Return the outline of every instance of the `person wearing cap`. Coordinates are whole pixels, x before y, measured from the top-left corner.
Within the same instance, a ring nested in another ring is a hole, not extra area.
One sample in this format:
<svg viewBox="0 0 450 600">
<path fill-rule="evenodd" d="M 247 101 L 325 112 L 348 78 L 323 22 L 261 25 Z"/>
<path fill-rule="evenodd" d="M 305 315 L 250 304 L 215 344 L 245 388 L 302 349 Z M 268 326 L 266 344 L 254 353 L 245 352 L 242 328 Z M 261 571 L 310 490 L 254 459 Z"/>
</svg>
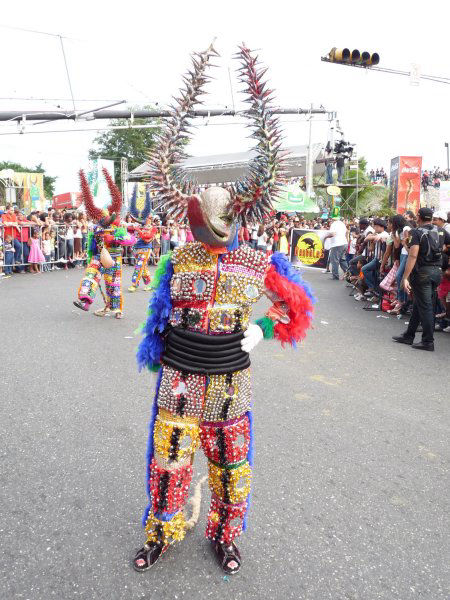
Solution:
<svg viewBox="0 0 450 600">
<path fill-rule="evenodd" d="M 445 210 L 441 210 L 433 213 L 433 224 L 437 226 L 439 229 L 443 229 L 450 237 L 450 223 L 446 221 L 448 221 L 448 215 Z M 447 245 L 448 243 L 446 240 L 445 242 Z"/>
<path fill-rule="evenodd" d="M 441 280 L 442 251 L 444 240 L 443 232 L 438 231 L 432 224 L 433 210 L 424 207 L 418 211 L 418 228 L 411 230 L 411 237 L 408 256 L 402 283 L 405 291 L 413 296 L 413 307 L 407 330 L 401 336 L 392 336 L 395 342 L 411 345 L 415 349 L 434 351 L 434 338 L 435 312 L 437 297 L 437 288 Z M 422 341 L 414 344 L 415 335 L 420 322 L 423 328 Z"/>
</svg>

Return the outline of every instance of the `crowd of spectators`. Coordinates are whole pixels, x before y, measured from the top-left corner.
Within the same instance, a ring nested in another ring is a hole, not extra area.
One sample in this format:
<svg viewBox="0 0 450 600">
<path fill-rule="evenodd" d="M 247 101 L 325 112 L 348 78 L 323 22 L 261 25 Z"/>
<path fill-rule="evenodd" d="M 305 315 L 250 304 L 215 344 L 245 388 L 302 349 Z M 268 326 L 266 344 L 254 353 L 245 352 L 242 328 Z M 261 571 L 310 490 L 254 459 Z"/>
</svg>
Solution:
<svg viewBox="0 0 450 600">
<path fill-rule="evenodd" d="M 434 212 L 428 208 L 422 208 L 416 216 L 410 210 L 404 215 L 396 215 L 387 219 L 375 218 L 363 218 L 339 222 L 330 226 L 331 235 L 339 236 L 340 243 L 330 250 L 329 259 L 333 278 L 346 279 L 355 301 L 364 303 L 365 310 L 380 310 L 399 317 L 408 316 L 411 324 L 407 334 L 394 341 L 408 340 L 402 343 L 412 343 L 417 327 L 423 327 L 423 342 L 413 345 L 422 349 L 433 349 L 434 330 L 450 332 L 450 214 L 443 211 Z M 344 275 L 338 277 L 340 265 Z"/>
<path fill-rule="evenodd" d="M 421 180 L 422 186 L 425 192 L 430 187 L 439 188 L 442 180 L 446 181 L 450 179 L 450 174 L 448 169 L 442 170 L 438 167 L 433 167 L 433 169 L 423 171 Z"/>
<path fill-rule="evenodd" d="M 388 177 L 386 173 L 385 172 L 383 167 L 379 168 L 375 169 L 377 170 L 372 169 L 370 170 L 369 175 L 370 181 L 373 183 L 377 183 L 385 185 L 389 184 L 388 183 Z"/>
<path fill-rule="evenodd" d="M 411 244 L 425 225 L 418 216 L 409 211 L 402 215 L 396 215 L 387 219 L 378 218 L 342 219 L 306 219 L 299 215 L 278 214 L 260 223 L 243 223 L 238 230 L 238 242 L 267 253 L 281 252 L 289 256 L 292 229 L 317 230 L 329 230 L 323 238 L 326 267 L 325 272 L 331 272 L 332 279 L 345 279 L 351 288 L 355 301 L 364 302 L 366 309 L 383 310 L 398 317 L 412 313 L 411 290 L 406 288 L 404 283 L 408 257 L 411 253 Z M 17 207 L 7 206 L 0 218 L 0 277 L 9 277 L 12 273 L 35 272 L 82 267 L 86 264 L 88 233 L 95 225 L 80 211 L 50 209 L 46 212 L 34 211 L 26 216 Z M 450 214 L 422 209 L 429 212 L 430 227 L 441 233 L 443 243 L 441 264 L 442 275 L 433 307 L 438 329 L 450 331 L 450 270 L 448 266 L 448 256 L 450 252 Z M 194 240 L 187 221 L 178 223 L 173 220 L 152 216 L 149 220 L 155 231 L 149 263 L 155 264 L 163 253 Z M 43 258 L 40 265 L 30 264 L 29 255 L 34 243 L 39 243 Z M 137 226 L 128 213 L 121 223 L 132 232 Z M 124 251 L 124 263 L 134 264 L 132 247 Z M 343 271 L 343 276 L 339 277 L 339 268 Z"/>
</svg>

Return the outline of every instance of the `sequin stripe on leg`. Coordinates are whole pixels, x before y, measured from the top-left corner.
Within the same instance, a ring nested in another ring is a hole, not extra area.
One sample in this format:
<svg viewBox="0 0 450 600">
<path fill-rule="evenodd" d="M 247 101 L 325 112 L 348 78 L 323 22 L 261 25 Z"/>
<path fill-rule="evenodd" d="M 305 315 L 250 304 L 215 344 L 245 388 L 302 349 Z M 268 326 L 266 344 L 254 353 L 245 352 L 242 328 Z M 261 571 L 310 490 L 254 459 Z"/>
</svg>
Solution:
<svg viewBox="0 0 450 600">
<path fill-rule="evenodd" d="M 215 494 L 212 494 L 211 503 L 208 515 L 206 534 L 207 539 L 222 542 L 229 544 L 242 533 L 243 523 L 244 518 L 247 508 L 247 502 L 236 504 L 226 504 L 219 499 Z"/>
<path fill-rule="evenodd" d="M 163 409 L 182 417 L 195 417 L 200 418 L 203 410 L 203 403 L 205 392 L 205 384 L 206 378 L 202 375 L 192 375 L 186 372 L 180 371 L 168 366 L 165 366 L 158 399 L 158 406 Z"/>
<path fill-rule="evenodd" d="M 224 468 L 208 460 L 209 478 L 209 487 L 225 504 L 236 504 L 245 502 L 250 491 L 251 487 L 251 483 L 252 471 L 250 466 L 246 460 L 228 468 Z"/>
<path fill-rule="evenodd" d="M 245 415 L 237 419 L 221 422 L 202 422 L 200 429 L 200 436 L 203 450 L 208 459 L 221 466 L 229 466 L 241 462 L 247 458 L 250 445 L 250 425 L 248 416 Z"/>
<path fill-rule="evenodd" d="M 199 431 L 199 427 L 197 422 L 192 423 L 165 411 L 160 410 L 156 419 L 154 431 L 154 446 L 156 451 L 166 460 L 170 463 L 181 460 L 193 454 L 200 445 Z"/>
<path fill-rule="evenodd" d="M 251 398 L 250 369 L 245 369 L 237 372 L 221 375 L 211 375 L 206 389 L 205 398 L 205 404 L 203 412 L 203 420 L 212 422 L 227 421 L 242 416 L 250 410 Z"/>
<path fill-rule="evenodd" d="M 154 458 L 150 468 L 150 488 L 153 506 L 155 512 L 164 512 L 173 513 L 182 510 L 188 498 L 189 487 L 192 479 L 193 470 L 190 464 L 171 469 L 160 467 Z"/>
</svg>

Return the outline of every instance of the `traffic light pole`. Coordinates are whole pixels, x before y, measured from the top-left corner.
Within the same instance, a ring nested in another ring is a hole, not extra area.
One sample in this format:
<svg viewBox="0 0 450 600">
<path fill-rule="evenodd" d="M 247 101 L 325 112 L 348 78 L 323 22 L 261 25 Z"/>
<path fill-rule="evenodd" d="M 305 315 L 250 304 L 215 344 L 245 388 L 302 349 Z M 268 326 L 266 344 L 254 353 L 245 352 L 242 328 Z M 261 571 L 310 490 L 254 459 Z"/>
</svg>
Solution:
<svg viewBox="0 0 450 600">
<path fill-rule="evenodd" d="M 366 70 L 382 72 L 392 74 L 411 77 L 411 71 L 405 71 L 401 70 L 375 66 L 357 64 L 348 62 L 339 62 L 335 60 L 332 60 L 327 57 L 321 57 L 321 61 L 339 65 L 363 69 Z M 431 81 L 450 85 L 450 78 L 446 77 L 436 76 L 423 74 L 419 74 L 418 78 Z"/>
</svg>

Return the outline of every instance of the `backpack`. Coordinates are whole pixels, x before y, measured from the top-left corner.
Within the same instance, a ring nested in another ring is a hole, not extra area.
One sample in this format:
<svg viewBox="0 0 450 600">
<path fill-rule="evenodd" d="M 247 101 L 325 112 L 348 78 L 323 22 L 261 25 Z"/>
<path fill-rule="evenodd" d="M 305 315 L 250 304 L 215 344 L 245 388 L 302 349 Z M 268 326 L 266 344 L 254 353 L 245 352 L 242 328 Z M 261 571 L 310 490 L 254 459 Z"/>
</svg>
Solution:
<svg viewBox="0 0 450 600">
<path fill-rule="evenodd" d="M 427 264 L 434 264 L 439 263 L 442 259 L 442 245 L 439 232 L 436 228 L 432 229 L 418 228 L 421 234 L 420 241 L 420 247 L 422 247 L 422 240 L 425 236 L 427 243 L 427 251 L 425 255 L 421 255 L 420 257 L 423 262 Z"/>
</svg>

